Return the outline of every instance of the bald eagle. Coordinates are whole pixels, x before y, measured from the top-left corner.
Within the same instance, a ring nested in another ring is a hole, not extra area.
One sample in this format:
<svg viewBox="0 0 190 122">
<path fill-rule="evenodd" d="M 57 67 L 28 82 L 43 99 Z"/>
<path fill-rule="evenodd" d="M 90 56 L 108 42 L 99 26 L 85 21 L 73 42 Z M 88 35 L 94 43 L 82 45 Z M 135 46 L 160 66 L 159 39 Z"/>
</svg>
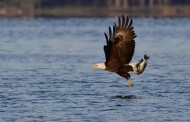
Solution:
<svg viewBox="0 0 190 122">
<path fill-rule="evenodd" d="M 129 86 L 133 86 L 133 82 L 130 81 L 130 76 L 129 71 L 133 72 L 137 75 L 142 74 L 147 64 L 147 60 L 150 58 L 146 55 L 143 56 L 145 57 L 137 62 L 131 63 L 130 63 L 134 54 L 135 48 L 135 41 L 134 39 L 138 36 L 136 36 L 132 26 L 133 20 L 128 17 L 129 16 L 125 17 L 124 15 L 120 17 L 118 17 L 118 26 L 115 22 L 112 30 L 110 26 L 109 29 L 109 36 L 105 33 L 104 32 L 106 40 L 107 44 L 108 45 L 104 45 L 104 49 L 106 61 L 103 63 L 98 63 L 93 65 L 92 68 L 107 70 L 108 71 L 117 73 L 118 75 L 127 79 L 128 83 Z"/>
</svg>

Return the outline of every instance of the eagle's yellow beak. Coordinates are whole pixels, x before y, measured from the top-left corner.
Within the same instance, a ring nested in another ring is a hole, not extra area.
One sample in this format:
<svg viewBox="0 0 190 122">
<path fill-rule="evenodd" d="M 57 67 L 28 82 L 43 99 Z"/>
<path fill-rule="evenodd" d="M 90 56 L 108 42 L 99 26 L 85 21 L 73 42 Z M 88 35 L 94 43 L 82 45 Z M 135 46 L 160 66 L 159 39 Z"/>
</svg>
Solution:
<svg viewBox="0 0 190 122">
<path fill-rule="evenodd" d="M 91 66 L 93 67 L 92 68 L 96 69 L 97 67 L 97 65 L 95 64 Z"/>
</svg>

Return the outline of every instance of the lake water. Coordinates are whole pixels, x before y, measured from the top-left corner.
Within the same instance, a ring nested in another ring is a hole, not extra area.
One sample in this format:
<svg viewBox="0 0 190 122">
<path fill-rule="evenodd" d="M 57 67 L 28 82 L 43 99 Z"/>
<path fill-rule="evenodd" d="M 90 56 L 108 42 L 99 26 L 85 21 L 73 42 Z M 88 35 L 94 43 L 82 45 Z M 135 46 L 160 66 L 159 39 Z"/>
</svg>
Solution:
<svg viewBox="0 0 190 122">
<path fill-rule="evenodd" d="M 155 122 L 172 121 L 190 121 L 190 18 L 150 19 L 134 18 L 134 27 L 137 35 L 136 42 L 136 50 L 132 61 L 137 61 L 142 58 L 144 54 L 150 55 L 149 63 L 143 75 L 137 76 L 131 73 L 132 80 L 134 83 L 134 87 L 129 87 L 126 80 L 113 73 L 100 70 L 95 70 L 91 68 L 92 64 L 106 61 L 102 47 L 105 43 L 104 32 L 108 32 L 108 26 L 112 25 L 118 18 L 66 18 L 64 19 L 0 19 L 0 121 L 15 121 L 19 122 L 46 121 L 82 121 L 80 122 L 89 121 L 115 122 L 138 121 L 146 122 L 150 121 Z"/>
</svg>

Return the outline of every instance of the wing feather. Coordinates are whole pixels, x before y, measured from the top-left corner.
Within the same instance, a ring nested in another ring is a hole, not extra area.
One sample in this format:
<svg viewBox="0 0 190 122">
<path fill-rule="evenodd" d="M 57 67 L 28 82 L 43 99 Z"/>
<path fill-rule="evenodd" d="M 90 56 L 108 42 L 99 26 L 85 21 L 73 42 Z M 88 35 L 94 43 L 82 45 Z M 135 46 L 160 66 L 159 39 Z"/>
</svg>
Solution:
<svg viewBox="0 0 190 122">
<path fill-rule="evenodd" d="M 124 28 L 126 28 L 128 26 L 129 18 L 128 16 L 127 16 Z"/>
<path fill-rule="evenodd" d="M 122 19 L 122 27 L 126 26 L 125 25 L 125 18 L 123 14 Z"/>
<path fill-rule="evenodd" d="M 113 71 L 118 70 L 116 69 L 122 65 L 124 65 L 129 64 L 134 54 L 135 46 L 135 40 L 134 40 L 136 36 L 132 26 L 133 22 L 134 21 L 127 16 L 126 19 L 124 15 L 122 17 L 118 17 L 118 24 L 117 26 L 115 22 L 113 26 L 113 32 L 109 26 L 109 39 L 108 37 L 106 33 L 105 32 L 105 37 L 108 45 L 104 46 L 104 50 L 106 57 L 106 61 L 105 63 L 107 68 L 108 66 L 109 70 Z"/>
<path fill-rule="evenodd" d="M 119 15 L 118 17 L 118 26 L 120 29 L 121 25 L 121 21 Z"/>
</svg>

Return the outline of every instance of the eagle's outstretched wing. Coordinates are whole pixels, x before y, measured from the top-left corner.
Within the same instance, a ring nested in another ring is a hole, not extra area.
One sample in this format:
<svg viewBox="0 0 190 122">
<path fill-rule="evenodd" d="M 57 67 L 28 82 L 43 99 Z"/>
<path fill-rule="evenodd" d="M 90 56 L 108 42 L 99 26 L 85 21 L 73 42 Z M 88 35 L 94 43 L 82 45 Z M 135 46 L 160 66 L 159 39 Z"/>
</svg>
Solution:
<svg viewBox="0 0 190 122">
<path fill-rule="evenodd" d="M 106 58 L 106 60 L 105 64 L 108 70 L 113 71 L 117 70 L 118 67 L 122 65 L 129 64 L 132 59 L 134 53 L 135 47 L 135 43 L 134 38 L 136 37 L 135 33 L 133 29 L 132 23 L 133 23 L 132 19 L 128 19 L 130 18 L 128 17 L 125 18 L 123 14 L 122 18 L 118 17 L 118 24 L 117 26 L 114 22 L 113 28 L 113 32 L 109 26 L 109 38 L 106 33 L 104 33 L 106 38 L 107 43 L 108 44 L 104 46 L 104 50 Z"/>
</svg>

